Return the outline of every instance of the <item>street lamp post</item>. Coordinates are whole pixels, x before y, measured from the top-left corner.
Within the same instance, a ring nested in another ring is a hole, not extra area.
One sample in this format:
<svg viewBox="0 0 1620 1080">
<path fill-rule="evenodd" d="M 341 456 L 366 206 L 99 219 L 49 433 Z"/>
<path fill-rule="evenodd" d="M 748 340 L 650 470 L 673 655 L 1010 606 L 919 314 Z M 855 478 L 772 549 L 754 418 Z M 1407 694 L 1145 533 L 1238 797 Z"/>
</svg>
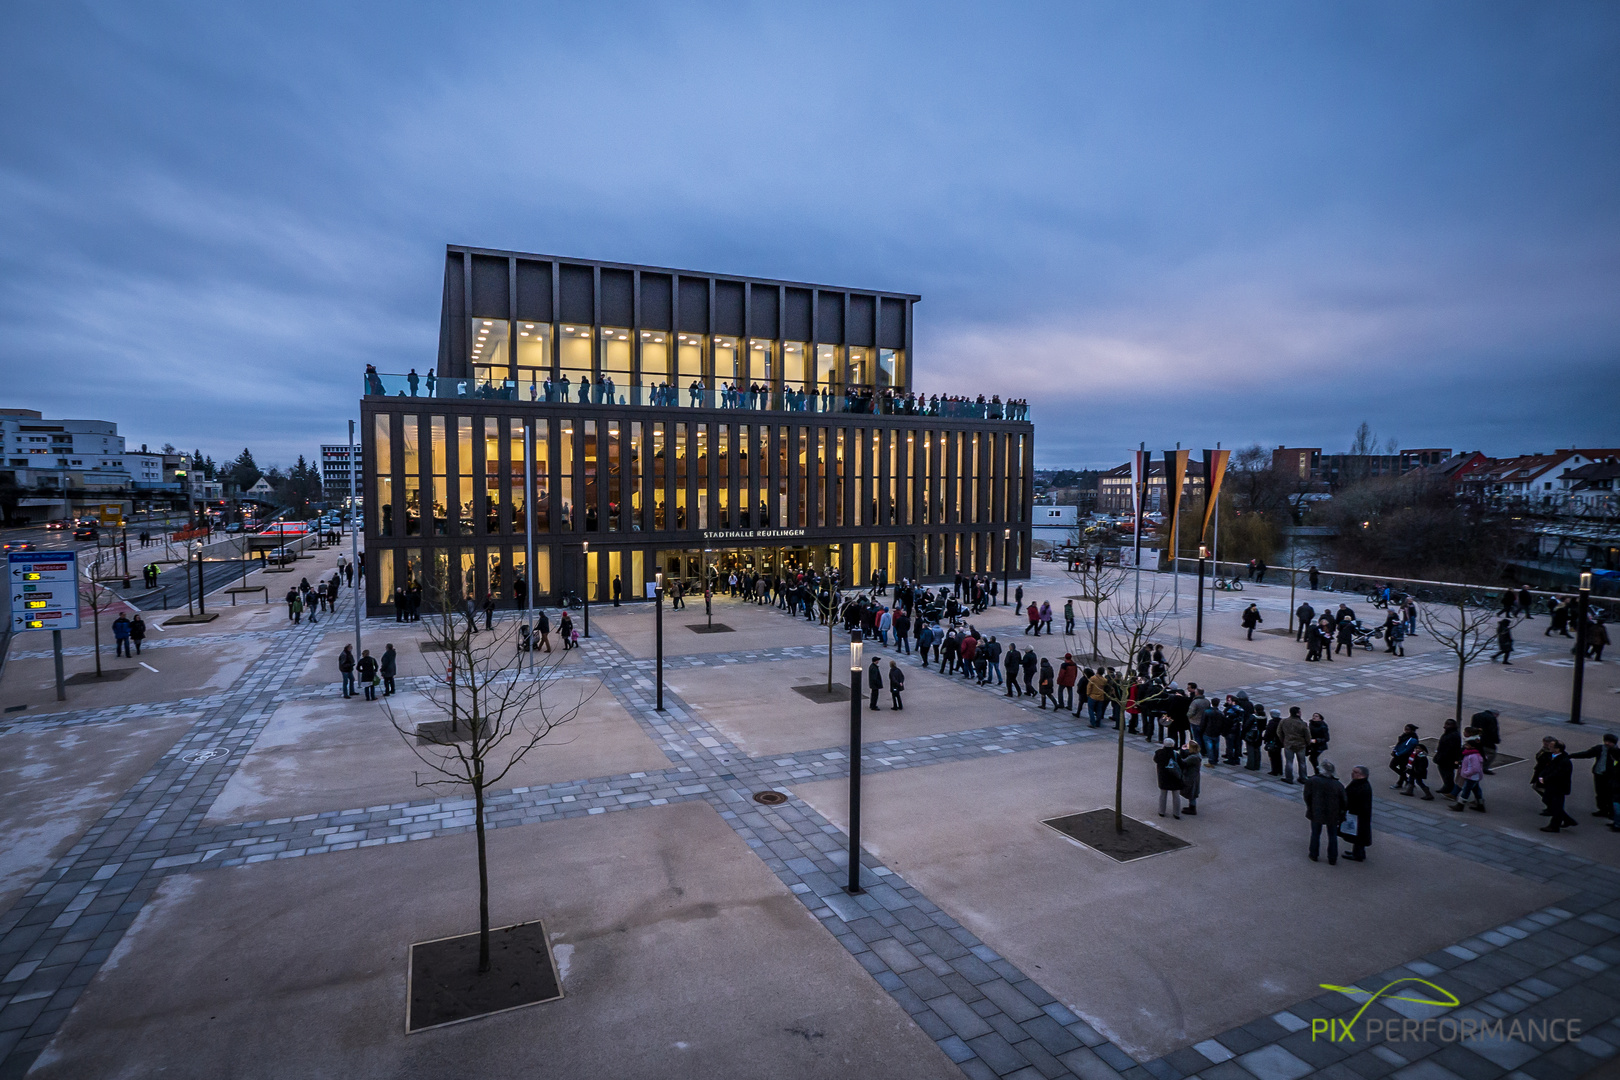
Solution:
<svg viewBox="0 0 1620 1080">
<path fill-rule="evenodd" d="M 655 573 L 655 623 L 656 657 L 655 663 L 656 679 L 656 711 L 663 711 L 663 636 L 662 632 L 663 588 L 663 571 L 658 569 Z"/>
<path fill-rule="evenodd" d="M 1207 547 L 1201 544 L 1199 550 L 1197 577 L 1197 611 L 1195 641 L 1195 648 L 1202 646 L 1202 632 L 1203 614 L 1202 601 L 1203 595 L 1206 560 L 1208 553 Z"/>
<path fill-rule="evenodd" d="M 589 567 L 589 541 L 582 541 L 582 555 L 583 565 L 582 570 L 583 586 L 582 590 L 583 620 L 583 637 L 590 638 L 589 619 L 589 593 L 591 585 Z"/>
<path fill-rule="evenodd" d="M 861 704 L 861 656 L 863 648 L 863 632 L 858 628 L 853 631 L 850 647 L 851 681 L 850 704 L 850 758 L 848 883 L 845 891 L 858 895 L 863 892 L 860 882 L 860 789 L 862 765 Z"/>
<path fill-rule="evenodd" d="M 1003 548 L 1003 566 L 1004 580 L 1001 601 L 1001 605 L 1005 606 L 1008 593 L 1010 570 L 1008 558 L 1010 542 L 1010 528 L 1004 529 Z"/>
<path fill-rule="evenodd" d="M 1574 651 L 1575 662 L 1570 723 L 1582 724 L 1582 703 L 1585 657 L 1586 659 L 1589 600 L 1592 576 L 1588 567 L 1583 569 L 1579 577 L 1578 603 L 1576 616 L 1577 622 Z"/>
<path fill-rule="evenodd" d="M 128 557 L 127 524 L 121 527 L 121 539 L 123 570 L 122 588 L 127 591 L 130 587 L 130 577 Z"/>
<path fill-rule="evenodd" d="M 198 600 L 197 607 L 199 616 L 206 613 L 204 593 L 205 593 L 203 573 L 203 553 L 204 549 L 202 541 L 196 541 L 193 550 L 196 556 L 198 587 Z"/>
</svg>

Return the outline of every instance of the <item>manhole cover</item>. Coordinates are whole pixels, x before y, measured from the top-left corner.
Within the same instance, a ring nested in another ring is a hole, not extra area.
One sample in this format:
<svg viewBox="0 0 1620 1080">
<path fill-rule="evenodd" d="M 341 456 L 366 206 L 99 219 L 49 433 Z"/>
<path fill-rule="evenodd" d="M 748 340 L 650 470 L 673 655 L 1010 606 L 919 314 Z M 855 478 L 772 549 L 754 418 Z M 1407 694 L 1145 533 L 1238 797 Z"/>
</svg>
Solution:
<svg viewBox="0 0 1620 1080">
<path fill-rule="evenodd" d="M 187 763 L 198 764 L 226 755 L 226 751 L 218 747 L 191 751 L 183 754 L 181 760 Z"/>
<path fill-rule="evenodd" d="M 788 801 L 788 796 L 778 791 L 769 790 L 754 793 L 752 797 L 757 803 L 768 805 L 779 805 Z"/>
</svg>

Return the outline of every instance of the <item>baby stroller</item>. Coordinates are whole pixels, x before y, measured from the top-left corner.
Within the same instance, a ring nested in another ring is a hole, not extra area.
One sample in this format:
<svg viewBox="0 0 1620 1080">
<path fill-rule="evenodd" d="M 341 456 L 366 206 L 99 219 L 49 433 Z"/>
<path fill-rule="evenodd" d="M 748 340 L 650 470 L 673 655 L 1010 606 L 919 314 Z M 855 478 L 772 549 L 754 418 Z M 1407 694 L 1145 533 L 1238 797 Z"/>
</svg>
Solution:
<svg viewBox="0 0 1620 1080">
<path fill-rule="evenodd" d="M 525 623 L 520 626 L 520 633 L 517 648 L 520 653 L 531 651 L 534 646 L 529 625 Z"/>
<path fill-rule="evenodd" d="M 1360 620 L 1355 620 L 1352 625 L 1352 640 L 1355 647 L 1365 650 L 1372 650 L 1374 638 L 1382 638 L 1383 634 L 1382 626 L 1375 628 L 1369 627 Z"/>
</svg>

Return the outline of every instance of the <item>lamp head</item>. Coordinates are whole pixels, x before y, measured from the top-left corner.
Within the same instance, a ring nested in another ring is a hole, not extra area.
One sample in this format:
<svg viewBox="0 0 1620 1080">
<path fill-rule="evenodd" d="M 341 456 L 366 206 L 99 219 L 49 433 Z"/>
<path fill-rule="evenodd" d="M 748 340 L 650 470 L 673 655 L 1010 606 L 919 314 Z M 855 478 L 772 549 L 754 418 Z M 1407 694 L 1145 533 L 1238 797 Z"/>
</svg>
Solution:
<svg viewBox="0 0 1620 1080">
<path fill-rule="evenodd" d="M 1199 559 L 1208 559 L 1208 548 L 1204 545 L 1200 545 L 1199 550 Z"/>
<path fill-rule="evenodd" d="M 1004 530 L 1004 540 L 1010 539 L 1010 528 Z"/>
<path fill-rule="evenodd" d="M 582 550 L 588 553 L 589 547 L 589 540 L 586 541 L 582 541 Z"/>
<path fill-rule="evenodd" d="M 1579 578 L 1579 589 L 1583 592 L 1589 592 L 1591 588 L 1592 578 L 1592 570 L 1588 567 L 1582 569 Z"/>
<path fill-rule="evenodd" d="M 855 629 L 852 634 L 850 649 L 850 655 L 851 671 L 860 671 L 863 646 L 863 632 L 859 629 Z"/>
</svg>

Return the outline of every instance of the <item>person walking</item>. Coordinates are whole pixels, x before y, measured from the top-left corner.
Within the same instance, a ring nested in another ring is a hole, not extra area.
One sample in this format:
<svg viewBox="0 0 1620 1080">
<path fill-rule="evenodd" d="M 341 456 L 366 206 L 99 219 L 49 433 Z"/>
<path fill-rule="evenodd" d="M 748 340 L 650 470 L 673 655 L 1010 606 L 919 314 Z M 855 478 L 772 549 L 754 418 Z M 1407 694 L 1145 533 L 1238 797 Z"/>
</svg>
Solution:
<svg viewBox="0 0 1620 1080">
<path fill-rule="evenodd" d="M 1485 759 L 1477 737 L 1471 737 L 1464 741 L 1456 773 L 1460 782 L 1454 795 L 1454 801 L 1451 810 L 1462 811 L 1469 796 L 1473 798 L 1472 809 L 1484 812 L 1481 783 L 1485 772 Z"/>
<path fill-rule="evenodd" d="M 1178 821 L 1181 816 L 1181 793 L 1184 780 L 1180 754 L 1173 739 L 1166 738 L 1161 747 L 1153 753 L 1159 793 L 1158 806 L 1158 816 L 1165 816 L 1167 800 L 1170 804 L 1173 815 Z"/>
<path fill-rule="evenodd" d="M 879 657 L 873 656 L 868 672 L 868 684 L 870 692 L 869 710 L 877 711 L 879 694 L 883 686 L 883 679 L 879 664 Z"/>
<path fill-rule="evenodd" d="M 1065 636 L 1072 636 L 1075 631 L 1075 613 L 1072 599 L 1066 599 L 1064 605 L 1063 612 L 1065 631 Z"/>
<path fill-rule="evenodd" d="M 1575 826 L 1579 823 L 1565 811 L 1565 800 L 1571 791 L 1573 768 L 1564 744 L 1556 739 L 1551 742 L 1550 753 L 1543 763 L 1540 775 L 1542 783 L 1541 795 L 1550 817 L 1549 824 L 1538 831 L 1557 834 L 1562 828 Z"/>
<path fill-rule="evenodd" d="M 1263 743 L 1268 756 L 1270 768 L 1269 775 L 1275 777 L 1282 777 L 1282 744 L 1279 732 L 1282 716 L 1279 710 L 1271 709 L 1264 731 Z"/>
<path fill-rule="evenodd" d="M 355 660 L 351 646 L 346 644 L 343 648 L 338 659 L 338 665 L 341 677 L 343 697 L 347 699 L 355 695 Z"/>
<path fill-rule="evenodd" d="M 1484 775 L 1495 775 L 1491 767 L 1497 755 L 1497 749 L 1500 743 L 1499 713 L 1495 710 L 1487 709 L 1473 715 L 1469 723 L 1478 733 L 1479 744 L 1484 757 Z"/>
<path fill-rule="evenodd" d="M 1455 782 L 1455 770 L 1462 760 L 1462 738 L 1457 729 L 1457 721 L 1449 718 L 1444 721 L 1442 734 L 1438 739 L 1433 761 L 1442 781 L 1442 785 L 1439 794 L 1443 796 L 1455 796 L 1457 789 Z"/>
<path fill-rule="evenodd" d="M 124 614 L 120 613 L 113 623 L 112 628 L 115 640 L 115 656 L 120 657 L 130 658 L 130 622 Z"/>
<path fill-rule="evenodd" d="M 1316 711 L 1308 722 L 1310 738 L 1307 754 L 1314 773 L 1320 771 L 1319 758 L 1326 752 L 1330 739 L 1330 729 L 1322 714 Z"/>
<path fill-rule="evenodd" d="M 905 680 L 903 671 L 898 665 L 896 660 L 890 659 L 889 663 L 888 682 L 892 700 L 891 711 L 903 710 L 902 694 L 904 690 Z"/>
<path fill-rule="evenodd" d="M 1335 775 L 1335 767 L 1332 762 L 1322 762 L 1322 772 L 1305 779 L 1302 793 L 1311 825 L 1311 838 L 1308 855 L 1311 861 L 1319 861 L 1320 843 L 1323 832 L 1327 833 L 1327 852 L 1329 865 L 1336 865 L 1338 858 L 1339 827 L 1347 815 L 1348 803 L 1346 790 Z"/>
<path fill-rule="evenodd" d="M 368 649 L 363 651 L 357 665 L 359 676 L 364 689 L 364 696 L 366 700 L 376 700 L 376 685 L 378 669 L 378 663 Z"/>
<path fill-rule="evenodd" d="M 573 626 L 570 614 L 565 609 L 561 614 L 558 626 L 558 631 L 564 647 L 565 652 L 569 651 L 574 647 L 573 636 Z"/>
<path fill-rule="evenodd" d="M 1252 603 L 1244 610 L 1241 616 L 1241 623 L 1246 631 L 1247 640 L 1253 640 L 1253 633 L 1256 626 L 1263 622 L 1263 618 L 1259 612 L 1256 604 Z"/>
<path fill-rule="evenodd" d="M 1367 767 L 1357 766 L 1352 769 L 1352 780 L 1345 790 L 1346 817 L 1339 830 L 1342 837 L 1350 841 L 1353 850 L 1345 856 L 1349 861 L 1366 862 L 1366 849 L 1372 842 L 1371 820 L 1373 795 Z"/>
<path fill-rule="evenodd" d="M 894 612 L 890 621 L 896 638 L 896 648 L 910 656 L 912 651 L 909 636 L 911 629 L 912 621 L 908 612 L 902 608 L 897 608 Z"/>
<path fill-rule="evenodd" d="M 1028 636 L 1032 631 L 1036 637 L 1040 635 L 1040 610 L 1038 605 L 1032 601 L 1026 612 L 1028 621 L 1023 633 Z"/>
<path fill-rule="evenodd" d="M 1004 661 L 1006 690 L 1005 696 L 1014 696 L 1017 688 L 1018 675 L 1022 664 L 1022 657 L 1015 643 L 1010 643 L 1007 648 Z"/>
<path fill-rule="evenodd" d="M 537 613 L 537 628 L 539 639 L 539 644 L 536 650 L 551 653 L 553 650 L 549 639 L 551 628 L 549 617 L 542 608 Z"/>
<path fill-rule="evenodd" d="M 1040 701 L 1039 706 L 1042 710 L 1046 709 L 1048 700 L 1052 700 L 1054 711 L 1057 707 L 1057 700 L 1055 694 L 1055 674 L 1049 659 L 1041 658 L 1039 668 L 1038 684 Z"/>
<path fill-rule="evenodd" d="M 1620 831 L 1620 810 L 1616 807 L 1620 799 L 1620 746 L 1614 733 L 1604 733 L 1601 742 L 1586 750 L 1569 754 L 1570 759 L 1593 759 L 1592 775 L 1596 808 L 1592 816 L 1609 818 L 1611 830 Z"/>
<path fill-rule="evenodd" d="M 1049 602 L 1043 601 L 1039 609 L 1040 625 L 1049 637 L 1052 633 L 1051 626 L 1053 619 L 1053 613 Z M 1040 631 L 1036 631 L 1038 636 Z"/>
<path fill-rule="evenodd" d="M 1022 667 L 1024 679 L 1024 685 L 1021 696 L 1035 696 L 1036 690 L 1035 681 L 1038 668 L 1038 659 L 1032 647 L 1025 650 L 1022 659 Z"/>
<path fill-rule="evenodd" d="M 1510 656 L 1514 646 L 1512 633 L 1513 621 L 1510 617 L 1502 617 L 1498 622 L 1496 633 L 1497 648 L 1490 658 L 1494 660 L 1499 656 L 1504 665 L 1511 666 Z"/>
<path fill-rule="evenodd" d="M 130 623 L 130 638 L 135 654 L 140 655 L 144 638 L 146 634 L 146 624 L 138 611 Z"/>
<path fill-rule="evenodd" d="M 1279 722 L 1277 734 L 1282 750 L 1284 783 L 1294 784 L 1294 767 L 1297 762 L 1301 783 L 1306 779 L 1306 756 L 1310 741 L 1309 725 L 1302 719 L 1300 706 L 1292 706 L 1287 717 Z"/>
<path fill-rule="evenodd" d="M 1405 768 L 1406 785 L 1401 793 L 1407 797 L 1415 794 L 1414 788 L 1421 789 L 1423 793 L 1421 797 L 1423 801 L 1433 801 L 1434 797 L 1426 782 L 1429 770 L 1429 757 L 1427 748 L 1421 741 L 1413 740 Z"/>
<path fill-rule="evenodd" d="M 382 679 L 383 691 L 383 696 L 392 696 L 395 692 L 395 682 L 397 671 L 397 653 L 392 643 L 387 643 L 379 664 L 379 673 Z"/>
</svg>

